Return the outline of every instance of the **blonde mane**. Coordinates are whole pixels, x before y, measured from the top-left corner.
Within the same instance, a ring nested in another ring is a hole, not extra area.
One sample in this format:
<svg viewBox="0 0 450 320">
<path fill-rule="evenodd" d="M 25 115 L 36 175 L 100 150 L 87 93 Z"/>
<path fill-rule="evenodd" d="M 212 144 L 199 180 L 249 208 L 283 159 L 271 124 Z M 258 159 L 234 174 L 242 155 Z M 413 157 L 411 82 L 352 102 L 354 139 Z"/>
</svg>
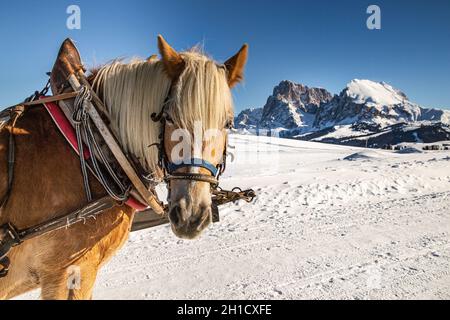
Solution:
<svg viewBox="0 0 450 320">
<path fill-rule="evenodd" d="M 129 63 L 116 61 L 101 68 L 95 78 L 93 85 L 94 90 L 100 92 L 112 122 L 111 127 L 125 152 L 132 153 L 141 163 L 145 169 L 152 171 L 156 170 L 158 162 L 157 148 L 148 147 L 159 142 L 160 124 L 154 122 L 151 118 L 152 114 L 161 112 L 171 87 L 171 81 L 164 71 L 163 62 L 156 60 L 134 60 Z M 204 55 L 195 51 L 181 53 L 185 64 L 185 68 L 173 88 L 170 100 L 168 100 L 166 110 L 177 127 L 186 129 L 192 132 L 196 122 L 200 121 L 204 130 L 212 128 L 222 129 L 227 121 L 233 118 L 233 107 L 231 93 L 227 82 L 226 71 Z"/>
<path fill-rule="evenodd" d="M 202 125 L 202 130 L 213 129 L 223 129 L 227 121 L 233 118 L 233 103 L 231 93 L 227 81 L 227 77 L 225 68 L 218 66 L 216 62 L 208 58 L 196 49 L 191 50 L 193 51 L 181 53 L 185 66 L 184 70 L 180 76 L 173 90 L 172 98 L 169 102 L 167 110 L 171 118 L 177 127 L 184 128 L 192 131 L 196 122 L 200 121 Z"/>
</svg>

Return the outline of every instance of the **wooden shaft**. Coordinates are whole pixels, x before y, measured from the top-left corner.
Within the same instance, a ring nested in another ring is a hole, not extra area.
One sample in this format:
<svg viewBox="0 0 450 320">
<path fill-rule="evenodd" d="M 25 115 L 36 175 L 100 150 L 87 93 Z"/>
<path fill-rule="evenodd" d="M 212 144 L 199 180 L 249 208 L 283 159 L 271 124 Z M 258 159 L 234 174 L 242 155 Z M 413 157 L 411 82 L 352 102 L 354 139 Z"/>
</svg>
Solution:
<svg viewBox="0 0 450 320">
<path fill-rule="evenodd" d="M 52 102 L 74 98 L 78 95 L 78 92 L 68 92 L 70 93 L 65 93 L 58 95 L 45 98 L 44 98 L 30 102 L 19 104 L 25 106 L 30 106 L 39 105 Z"/>
</svg>

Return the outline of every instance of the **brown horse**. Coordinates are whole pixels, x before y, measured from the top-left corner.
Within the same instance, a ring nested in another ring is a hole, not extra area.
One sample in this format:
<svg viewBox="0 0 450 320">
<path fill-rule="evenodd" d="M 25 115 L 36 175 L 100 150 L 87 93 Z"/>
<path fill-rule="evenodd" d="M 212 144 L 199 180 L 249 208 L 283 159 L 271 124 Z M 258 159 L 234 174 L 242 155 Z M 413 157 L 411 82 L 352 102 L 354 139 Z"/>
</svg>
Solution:
<svg viewBox="0 0 450 320">
<path fill-rule="evenodd" d="M 247 45 L 223 65 L 218 64 L 197 50 L 178 53 L 159 36 L 158 43 L 162 60 L 152 59 L 127 63 L 115 62 L 101 68 L 91 76 L 93 87 L 102 98 L 108 110 L 111 121 L 110 125 L 124 151 L 130 153 L 150 172 L 158 169 L 157 149 L 149 146 L 157 142 L 161 124 L 151 121 L 150 115 L 165 108 L 167 115 L 164 144 L 165 151 L 171 161 L 179 155 L 180 130 L 193 134 L 198 126 L 203 139 L 200 145 L 200 155 L 192 139 L 188 149 L 184 148 L 182 153 L 196 153 L 205 160 L 213 164 L 218 164 L 225 147 L 226 125 L 232 120 L 233 112 L 230 89 L 241 80 L 247 56 Z M 26 241 L 12 249 L 8 256 L 11 261 L 9 274 L 0 280 L 0 299 L 9 299 L 33 289 L 41 288 L 41 298 L 46 299 L 90 299 L 99 268 L 107 262 L 126 241 L 134 215 L 133 209 L 121 205 L 98 215 L 97 220 L 91 220 Z M 6 127 L 0 134 L 0 196 L 7 192 L 8 131 L 15 135 L 16 151 L 16 164 L 14 170 L 14 179 L 9 200 L 0 212 L 0 225 L 11 223 L 19 229 L 28 228 L 81 207 L 86 203 L 83 181 L 78 157 L 64 139 L 42 105 L 28 109 L 13 128 Z M 170 184 L 169 215 L 174 233 L 182 238 L 194 238 L 206 228 L 211 220 L 211 192 L 209 183 L 198 181 L 172 180 Z M 94 199 L 107 195 L 102 186 L 91 175 L 90 184 Z M 191 173 L 207 173 L 204 168 L 184 166 L 177 171 Z M 218 135 L 209 134 L 210 129 L 223 133 Z M 74 276 L 79 279 L 73 285 Z"/>
</svg>

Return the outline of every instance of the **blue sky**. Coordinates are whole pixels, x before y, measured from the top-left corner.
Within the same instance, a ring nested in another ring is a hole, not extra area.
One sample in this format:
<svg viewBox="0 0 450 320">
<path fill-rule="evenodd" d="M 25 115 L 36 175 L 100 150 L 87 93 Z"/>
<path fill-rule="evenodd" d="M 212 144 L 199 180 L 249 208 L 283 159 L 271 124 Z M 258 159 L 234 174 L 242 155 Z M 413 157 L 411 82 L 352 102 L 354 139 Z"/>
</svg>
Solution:
<svg viewBox="0 0 450 320">
<path fill-rule="evenodd" d="M 203 43 L 206 51 L 220 62 L 232 56 L 246 41 L 251 47 L 245 82 L 234 90 L 235 102 L 238 110 L 252 106 L 262 106 L 276 84 L 284 78 L 311 86 L 324 87 L 334 93 L 339 93 L 352 78 L 363 78 L 387 82 L 404 91 L 413 101 L 428 107 L 450 107 L 450 0 L 421 1 L 391 0 L 385 1 L 343 0 L 339 1 L 263 0 L 184 0 L 70 1 L 42 0 L 38 1 L 0 1 L 0 106 L 5 107 L 20 101 L 34 90 L 42 87 L 46 81 L 45 72 L 50 71 L 60 44 L 67 36 L 75 39 L 86 64 L 90 66 L 103 63 L 118 57 L 148 56 L 157 52 L 156 36 L 161 33 L 176 50 L 186 49 L 198 43 Z M 381 30 L 368 30 L 366 26 L 367 8 L 372 3 L 381 7 Z M 81 30 L 66 29 L 67 7 L 73 3 L 81 8 Z"/>
</svg>

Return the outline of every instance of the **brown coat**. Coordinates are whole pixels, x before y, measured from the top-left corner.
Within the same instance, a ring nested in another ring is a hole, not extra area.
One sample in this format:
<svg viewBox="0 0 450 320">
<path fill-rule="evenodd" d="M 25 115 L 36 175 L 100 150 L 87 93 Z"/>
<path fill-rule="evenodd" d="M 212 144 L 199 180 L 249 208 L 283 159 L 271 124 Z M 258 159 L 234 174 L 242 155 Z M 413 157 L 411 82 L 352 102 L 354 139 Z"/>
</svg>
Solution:
<svg viewBox="0 0 450 320">
<path fill-rule="evenodd" d="M 88 299 L 92 297 L 92 291 L 98 270 L 123 244 L 127 239 L 134 212 L 128 207 L 124 206 L 111 209 L 85 224 L 80 224 L 27 241 L 10 251 L 11 266 L 8 276 L 0 279 L 0 299 L 8 299 L 36 288 L 42 288 L 41 296 L 45 299 Z M 10 222 L 21 230 L 74 210 L 84 205 L 86 201 L 78 157 L 65 140 L 43 107 L 31 107 L 18 121 L 14 133 L 16 137 L 16 162 L 11 196 L 7 204 L 0 214 L 0 225 Z M 6 128 L 0 134 L 0 196 L 6 192 L 7 178 L 8 132 Z M 90 182 L 94 197 L 104 196 L 105 192 L 94 177 Z M 80 279 L 70 279 L 70 272 L 80 273 Z M 68 285 L 69 279 L 80 285 Z"/>
</svg>

